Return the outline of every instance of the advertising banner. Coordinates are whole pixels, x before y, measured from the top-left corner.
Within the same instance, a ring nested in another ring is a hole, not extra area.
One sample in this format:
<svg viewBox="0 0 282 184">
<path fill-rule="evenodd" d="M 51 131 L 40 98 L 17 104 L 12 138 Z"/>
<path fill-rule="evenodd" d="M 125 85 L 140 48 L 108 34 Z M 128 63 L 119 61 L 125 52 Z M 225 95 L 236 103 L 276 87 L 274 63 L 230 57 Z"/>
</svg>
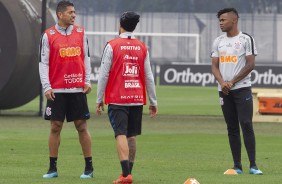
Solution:
<svg viewBox="0 0 282 184">
<path fill-rule="evenodd" d="M 168 65 L 160 65 L 160 85 L 169 85 L 192 86 L 216 86 L 217 83 L 211 71 L 211 65 L 205 64 L 207 65 L 195 65 L 191 64 L 187 65 L 175 65 L 172 64 Z M 278 65 L 256 65 L 255 69 L 251 73 L 252 85 L 253 87 L 270 88 L 281 88 L 282 82 L 282 66 Z"/>
</svg>

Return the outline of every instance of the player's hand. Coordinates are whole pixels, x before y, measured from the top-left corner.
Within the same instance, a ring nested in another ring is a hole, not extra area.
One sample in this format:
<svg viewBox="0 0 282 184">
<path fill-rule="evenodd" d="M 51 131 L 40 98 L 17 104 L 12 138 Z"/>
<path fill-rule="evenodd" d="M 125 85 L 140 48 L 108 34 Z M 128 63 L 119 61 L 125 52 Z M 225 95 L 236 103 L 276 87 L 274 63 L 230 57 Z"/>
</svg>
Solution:
<svg viewBox="0 0 282 184">
<path fill-rule="evenodd" d="M 96 113 L 97 115 L 101 115 L 101 112 L 104 111 L 104 104 L 102 101 L 101 103 L 97 103 L 96 106 Z"/>
<path fill-rule="evenodd" d="M 54 101 L 55 99 L 55 95 L 53 91 L 53 89 L 51 89 L 45 92 L 45 96 L 47 99 L 48 100 Z"/>
<path fill-rule="evenodd" d="M 224 95 L 228 95 L 230 90 L 233 86 L 233 83 L 229 81 L 225 81 L 219 85 L 221 85 L 221 88 Z"/>
<path fill-rule="evenodd" d="M 91 86 L 87 84 L 85 84 L 83 91 L 84 94 L 89 94 L 91 91 Z"/>
<path fill-rule="evenodd" d="M 157 106 L 151 106 L 150 104 L 149 109 L 149 114 L 151 118 L 155 117 L 157 114 L 158 109 Z"/>
</svg>

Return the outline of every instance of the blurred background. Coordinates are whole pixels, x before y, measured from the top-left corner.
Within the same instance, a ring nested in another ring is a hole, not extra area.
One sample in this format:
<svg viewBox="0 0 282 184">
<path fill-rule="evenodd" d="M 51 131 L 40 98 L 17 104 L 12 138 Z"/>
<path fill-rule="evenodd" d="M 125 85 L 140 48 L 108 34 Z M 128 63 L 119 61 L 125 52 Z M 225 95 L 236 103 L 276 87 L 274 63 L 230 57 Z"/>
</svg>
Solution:
<svg viewBox="0 0 282 184">
<path fill-rule="evenodd" d="M 141 19 L 135 31 L 137 36 L 148 45 L 150 53 L 152 66 L 156 79 L 164 80 L 160 74 L 168 74 L 167 78 L 173 74 L 162 72 L 162 66 L 174 64 L 196 64 L 202 67 L 196 68 L 197 72 L 209 72 L 209 66 L 211 62 L 210 53 L 213 40 L 222 33 L 216 15 L 218 10 L 228 7 L 233 7 L 237 9 L 240 17 L 239 22 L 240 30 L 254 36 L 259 55 L 256 59 L 257 63 L 272 67 L 261 71 L 265 76 L 274 72 L 275 87 L 282 85 L 282 78 L 279 67 L 282 60 L 282 38 L 282 0 L 177 0 L 173 1 L 167 0 L 71 0 L 75 5 L 77 15 L 76 23 L 85 27 L 90 46 L 92 69 L 91 79 L 95 84 L 98 75 L 100 59 L 105 45 L 107 41 L 116 37 L 121 13 L 125 11 L 135 11 L 141 14 Z M 41 93 L 38 71 L 38 54 L 42 23 L 42 0 L 0 0 L 0 24 L 3 26 L 0 31 L 0 109 L 11 109 L 23 105 L 37 97 Z M 46 0 L 47 29 L 56 22 L 55 9 L 59 0 Z M 209 85 L 216 85 L 213 76 L 203 75 L 211 77 Z M 202 81 L 191 85 L 205 86 Z M 180 84 L 189 86 L 191 81 Z M 178 66 L 178 71 L 187 68 Z M 171 35 L 164 36 L 159 33 L 168 33 Z M 145 36 L 141 33 L 156 34 Z"/>
<path fill-rule="evenodd" d="M 178 0 L 174 1 L 168 0 L 144 0 L 140 1 L 136 0 L 73 0 L 76 6 L 77 14 L 77 23 L 85 26 L 87 31 L 108 32 L 116 31 L 119 23 L 118 19 L 121 13 L 125 11 L 138 11 L 141 15 L 141 21 L 135 32 L 166 33 L 195 33 L 200 35 L 200 63 L 210 63 L 210 53 L 212 42 L 218 35 L 222 34 L 219 28 L 218 20 L 216 16 L 217 11 L 223 8 L 229 7 L 233 7 L 237 9 L 240 15 L 239 26 L 242 31 L 246 32 L 254 37 L 257 43 L 257 48 L 259 52 L 259 56 L 255 61 L 263 63 L 271 63 L 282 62 L 282 53 L 277 52 L 282 49 L 282 44 L 277 40 L 282 40 L 282 21 L 281 17 L 282 9 L 282 1 L 278 0 L 205 0 Z M 186 38 L 181 37 L 175 38 L 153 38 L 148 39 L 148 44 L 151 48 L 151 54 L 152 60 L 195 62 L 195 39 L 190 37 Z M 100 57 L 102 52 L 103 47 L 108 39 L 107 37 L 101 37 L 94 41 L 90 41 L 92 50 L 91 53 L 95 56 Z M 59 0 L 54 0 L 50 2 L 50 8 L 54 8 Z"/>
</svg>

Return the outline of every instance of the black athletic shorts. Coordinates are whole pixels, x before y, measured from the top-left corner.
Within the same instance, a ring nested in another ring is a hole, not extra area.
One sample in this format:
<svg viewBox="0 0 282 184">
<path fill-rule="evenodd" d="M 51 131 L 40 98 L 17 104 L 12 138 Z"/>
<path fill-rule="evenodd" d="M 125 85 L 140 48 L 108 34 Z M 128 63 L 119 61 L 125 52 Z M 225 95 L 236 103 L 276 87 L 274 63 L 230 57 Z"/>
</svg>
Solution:
<svg viewBox="0 0 282 184">
<path fill-rule="evenodd" d="M 64 122 L 66 116 L 67 122 L 70 122 L 76 120 L 85 120 L 90 118 L 90 115 L 87 103 L 87 99 L 86 94 L 80 93 L 55 93 L 55 101 L 47 100 L 47 103 L 44 118 L 47 120 L 54 120 Z"/>
<path fill-rule="evenodd" d="M 133 106 L 126 106 L 116 105 L 110 104 L 108 107 L 108 113 L 109 119 L 115 134 L 115 137 L 119 135 L 125 135 L 128 137 L 136 136 L 141 134 L 142 122 L 143 105 Z"/>
</svg>

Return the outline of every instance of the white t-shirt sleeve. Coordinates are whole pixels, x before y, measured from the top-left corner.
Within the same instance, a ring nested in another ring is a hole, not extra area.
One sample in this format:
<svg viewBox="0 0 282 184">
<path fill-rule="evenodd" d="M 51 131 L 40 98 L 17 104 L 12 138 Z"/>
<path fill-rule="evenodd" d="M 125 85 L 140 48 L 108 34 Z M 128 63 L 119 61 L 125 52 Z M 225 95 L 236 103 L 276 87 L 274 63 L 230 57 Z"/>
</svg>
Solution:
<svg viewBox="0 0 282 184">
<path fill-rule="evenodd" d="M 85 73 L 85 84 L 91 85 L 90 79 L 91 71 L 90 55 L 89 50 L 88 40 L 86 36 L 84 35 L 83 41 L 84 47 L 84 57 Z"/>
<path fill-rule="evenodd" d="M 44 93 L 49 90 L 52 89 L 51 86 L 49 79 L 49 56 L 50 50 L 49 45 L 48 38 L 46 33 L 45 32 L 42 36 L 40 46 L 40 55 L 39 70 L 40 78 L 42 85 L 43 91 Z"/>
<path fill-rule="evenodd" d="M 99 103 L 103 102 L 103 98 L 108 80 L 109 76 L 109 73 L 111 69 L 112 63 L 113 54 L 113 50 L 110 44 L 107 44 L 104 50 L 102 57 L 101 65 L 100 67 L 98 80 L 97 87 L 97 97 L 96 102 Z"/>
<path fill-rule="evenodd" d="M 246 38 L 245 48 L 246 50 L 246 56 L 251 55 L 255 55 L 256 57 L 257 53 L 258 55 L 255 42 L 253 38 L 254 37 L 248 36 Z"/>
<path fill-rule="evenodd" d="M 214 57 L 219 57 L 218 47 L 219 41 L 218 37 L 217 39 L 214 40 L 212 47 L 211 55 L 212 59 Z"/>
</svg>

